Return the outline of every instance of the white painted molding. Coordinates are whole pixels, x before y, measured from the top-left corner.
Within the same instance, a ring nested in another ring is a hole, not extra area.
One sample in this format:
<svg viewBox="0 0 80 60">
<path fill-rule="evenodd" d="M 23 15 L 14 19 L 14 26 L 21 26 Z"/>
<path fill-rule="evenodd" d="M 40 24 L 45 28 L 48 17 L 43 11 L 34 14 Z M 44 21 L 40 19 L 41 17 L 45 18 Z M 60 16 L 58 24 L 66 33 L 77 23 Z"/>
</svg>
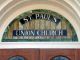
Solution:
<svg viewBox="0 0 80 60">
<path fill-rule="evenodd" d="M 8 4 L 14 0 L 0 0 L 0 11 Z M 2 2 L 1 3 L 1 1 L 2 1 Z"/>
<path fill-rule="evenodd" d="M 24 42 L 19 42 L 15 43 L 17 42 L 11 43 L 13 42 L 9 42 L 7 43 L 0 43 L 0 49 L 20 49 L 33 48 L 49 48 L 47 49 L 51 48 L 58 49 L 56 48 L 61 49 L 79 49 L 80 47 L 80 43 L 74 42 L 76 43 L 72 42 L 26 42 L 28 43 Z"/>
</svg>

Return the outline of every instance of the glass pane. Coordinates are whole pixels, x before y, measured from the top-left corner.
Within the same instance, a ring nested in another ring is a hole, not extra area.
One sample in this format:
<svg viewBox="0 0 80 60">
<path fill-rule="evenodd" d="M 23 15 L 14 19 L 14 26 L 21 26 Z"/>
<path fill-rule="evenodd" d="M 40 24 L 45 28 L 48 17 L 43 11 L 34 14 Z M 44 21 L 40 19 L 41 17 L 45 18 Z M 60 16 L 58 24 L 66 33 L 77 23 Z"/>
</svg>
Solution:
<svg viewBox="0 0 80 60">
<path fill-rule="evenodd" d="M 13 56 L 15 57 L 12 57 L 8 60 L 25 60 L 24 57 L 18 56 Z"/>
<path fill-rule="evenodd" d="M 52 60 L 69 60 L 69 58 L 62 56 L 58 56 L 51 59 Z"/>
</svg>

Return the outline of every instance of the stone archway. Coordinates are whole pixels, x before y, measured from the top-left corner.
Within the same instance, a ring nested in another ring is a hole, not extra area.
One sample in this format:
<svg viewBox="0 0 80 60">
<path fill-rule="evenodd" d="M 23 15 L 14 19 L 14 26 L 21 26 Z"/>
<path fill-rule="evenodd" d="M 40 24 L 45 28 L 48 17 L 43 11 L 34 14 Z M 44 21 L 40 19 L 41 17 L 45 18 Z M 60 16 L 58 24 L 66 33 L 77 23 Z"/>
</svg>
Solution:
<svg viewBox="0 0 80 60">
<path fill-rule="evenodd" d="M 53 1 L 49 0 L 51 1 L 17 1 L 19 3 L 16 3 L 13 7 L 11 6 L 9 5 L 12 3 L 8 4 L 8 8 L 9 6 L 12 8 L 10 8 L 6 11 L 4 13 L 1 19 L 2 22 L 0 24 L 1 24 L 0 28 L 1 26 L 1 31 L 0 29 L 1 33 L 0 37 L 2 40 L 2 36 L 4 32 L 4 31 L 6 28 L 15 17 L 26 11 L 27 11 L 35 9 L 45 9 L 49 10 L 54 11 L 62 15 L 67 18 L 74 28 L 77 34 L 79 40 L 80 40 L 80 36 L 79 38 L 80 32 L 80 27 L 78 26 L 80 26 L 79 22 L 79 18 L 76 13 L 76 11 L 74 11 L 74 9 L 69 5 L 63 1 Z M 13 3 L 17 2 L 15 1 L 17 0 L 14 0 Z"/>
</svg>

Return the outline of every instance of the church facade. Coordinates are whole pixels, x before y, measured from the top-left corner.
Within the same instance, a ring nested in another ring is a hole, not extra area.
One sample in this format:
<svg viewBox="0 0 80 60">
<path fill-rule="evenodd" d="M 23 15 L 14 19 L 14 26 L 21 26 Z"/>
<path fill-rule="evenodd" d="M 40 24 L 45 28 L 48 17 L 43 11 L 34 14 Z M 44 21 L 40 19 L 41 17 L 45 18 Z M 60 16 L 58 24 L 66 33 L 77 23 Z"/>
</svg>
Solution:
<svg viewBox="0 0 80 60">
<path fill-rule="evenodd" d="M 80 39 L 80 1 L 78 0 L 60 0 L 27 0 L 1 0 L 0 3 L 0 60 L 79 60 L 80 52 L 80 45 L 79 47 Z"/>
</svg>

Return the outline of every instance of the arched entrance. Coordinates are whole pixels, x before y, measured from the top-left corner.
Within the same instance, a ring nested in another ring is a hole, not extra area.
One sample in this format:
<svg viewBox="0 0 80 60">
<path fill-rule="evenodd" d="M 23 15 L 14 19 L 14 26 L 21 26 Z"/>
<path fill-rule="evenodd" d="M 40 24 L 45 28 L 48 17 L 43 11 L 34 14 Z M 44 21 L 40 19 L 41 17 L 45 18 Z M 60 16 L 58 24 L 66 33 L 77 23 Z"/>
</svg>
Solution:
<svg viewBox="0 0 80 60">
<path fill-rule="evenodd" d="M 6 28 L 11 22 L 15 17 L 26 11 L 32 10 L 35 9 L 44 9 L 51 10 L 57 12 L 62 15 L 64 15 L 64 17 L 66 17 L 72 25 L 74 28 L 77 34 L 79 40 L 80 31 L 79 33 L 79 21 L 77 20 L 79 20 L 77 15 L 73 8 L 71 7 L 67 8 L 67 6 L 69 6 L 66 2 L 62 1 L 53 1 L 49 0 L 51 1 L 20 1 L 20 2 L 18 1 L 14 1 L 14 4 L 16 2 L 15 6 L 14 6 L 6 11 L 5 13 L 6 14 L 2 16 L 1 21 L 2 19 L 1 26 L 1 31 L 0 29 L 1 32 L 0 37 L 2 41 L 2 37 L 4 32 Z M 9 5 L 7 6 L 11 6 L 13 5 Z M 62 4 L 60 3 L 65 2 Z M 18 2 L 18 3 L 17 4 L 17 2 Z M 26 2 L 27 2 L 27 3 L 26 4 Z M 16 9 L 16 7 L 17 7 L 17 8 Z M 16 14 L 16 15 L 15 16 L 15 14 Z"/>
<path fill-rule="evenodd" d="M 64 43 L 65 42 L 61 43 L 63 42 L 60 43 L 56 42 L 58 43 L 49 42 L 51 43 L 47 42 L 39 42 L 29 43 L 31 42 L 25 43 L 11 43 L 10 40 L 9 41 L 10 43 L 0 43 L 0 60 L 15 59 L 19 59 L 23 58 L 21 59 L 36 60 L 55 60 L 53 59 L 57 60 L 55 59 L 60 60 L 60 59 L 64 60 L 63 59 L 67 60 L 65 59 L 70 60 L 68 59 L 75 60 L 79 60 L 80 58 L 79 59 L 80 53 L 79 55 L 80 50 L 73 49 L 67 50 L 69 49 L 60 49 L 63 48 L 79 48 L 79 47 L 78 43 L 72 43 L 74 42 L 70 43 L 68 41 L 68 44 Z M 16 20 L 16 21 L 14 19 L 19 15 L 27 11 L 29 11 L 39 9 L 44 9 L 49 10 L 55 12 L 56 12 L 61 15 L 65 17 L 67 20 L 65 21 L 67 21 L 72 25 L 72 29 L 73 27 L 78 37 L 78 40 L 80 40 L 80 26 L 79 22 L 80 23 L 79 19 L 80 19 L 78 15 L 76 14 L 80 14 L 77 12 L 79 12 L 77 8 L 77 11 L 76 8 L 73 7 L 75 3 L 73 2 L 76 0 L 72 1 L 72 4 L 70 5 L 71 0 L 68 2 L 67 0 L 63 1 L 65 0 L 61 1 L 62 0 L 58 1 L 60 0 L 46 0 L 48 1 L 44 0 L 45 1 L 41 0 L 43 1 L 39 0 L 41 1 L 37 0 L 39 1 L 35 0 L 36 1 L 32 0 L 29 1 L 25 0 L 8 0 L 8 2 L 7 2 L 8 4 L 3 4 L 6 5 L 1 11 L 2 15 L 1 13 L 0 18 L 1 16 L 0 21 L 0 25 L 1 23 L 0 28 L 1 28 L 0 31 L 0 42 L 2 42 L 2 38 L 5 34 L 3 33 L 7 31 L 4 30 L 7 29 L 7 28 L 12 21 L 16 22 L 17 21 L 19 21 L 20 23 L 20 20 Z M 19 48 L 40 48 L 38 49 L 21 49 Z M 46 21 L 46 23 L 53 23 L 50 21 Z M 57 49 L 50 49 L 49 51 L 49 48 L 59 48 Z M 48 48 L 48 50 L 46 49 L 41 49 L 44 48 Z M 53 18 L 54 22 L 56 21 L 54 19 L 56 18 Z M 31 21 L 32 24 L 35 21 Z M 13 25 L 17 26 L 17 23 Z M 77 4 L 75 6 L 79 7 L 77 5 Z M 15 49 L 13 48 L 17 48 L 17 50 Z M 44 20 L 45 21 L 44 19 L 42 22 L 42 24 Z M 3 41 L 7 42 L 6 40 Z M 11 28 L 13 28 L 12 25 Z M 15 29 L 17 29 L 16 26 Z M 9 37 L 11 38 L 10 35 Z M 8 49 L 10 50 L 7 50 Z"/>
</svg>

